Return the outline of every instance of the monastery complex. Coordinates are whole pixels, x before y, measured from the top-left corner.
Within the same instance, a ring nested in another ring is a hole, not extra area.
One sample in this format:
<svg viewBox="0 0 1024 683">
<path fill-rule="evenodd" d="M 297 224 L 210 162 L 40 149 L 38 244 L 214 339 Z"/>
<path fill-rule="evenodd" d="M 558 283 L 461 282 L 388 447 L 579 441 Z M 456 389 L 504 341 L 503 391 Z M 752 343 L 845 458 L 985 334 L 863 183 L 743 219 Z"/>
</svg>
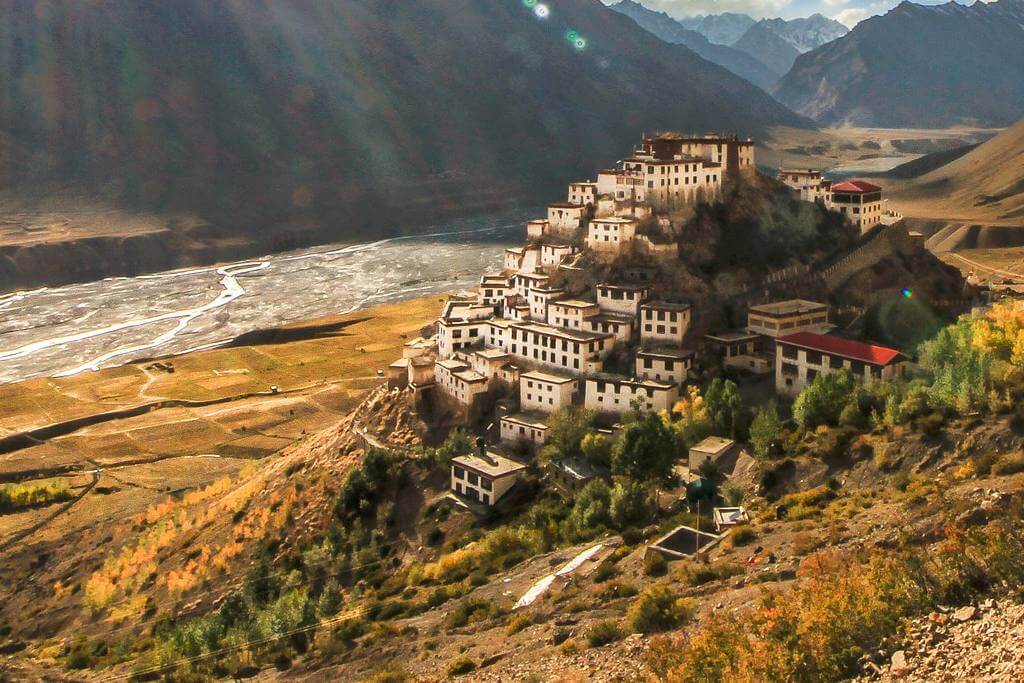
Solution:
<svg viewBox="0 0 1024 683">
<path fill-rule="evenodd" d="M 608 264 L 628 254 L 651 260 L 678 259 L 680 244 L 670 237 L 668 216 L 673 210 L 721 197 L 723 180 L 756 172 L 753 141 L 718 135 L 694 137 L 670 134 L 648 138 L 616 168 L 598 170 L 596 182 L 570 182 L 565 200 L 549 204 L 546 216 L 527 222 L 525 245 L 505 251 L 501 271 L 483 274 L 476 292 L 453 297 L 442 307 L 434 336 L 409 341 L 403 356 L 389 367 L 389 385 L 418 392 L 435 391 L 470 423 L 489 426 L 477 452 L 455 460 L 452 473 L 452 492 L 485 507 L 496 503 L 523 469 L 522 457 L 545 443 L 550 414 L 577 405 L 596 412 L 610 431 L 627 411 L 669 411 L 695 374 L 701 353 L 717 354 L 725 367 L 774 379 L 777 393 L 794 397 L 818 375 L 846 369 L 865 381 L 901 374 L 905 360 L 898 351 L 833 336 L 827 304 L 798 299 L 749 306 L 746 327 L 694 338 L 691 327 L 697 303 L 654 288 L 638 274 L 626 272 L 612 281 L 586 282 L 594 264 Z M 882 210 L 882 188 L 862 181 L 829 182 L 816 172 L 781 171 L 778 178 L 805 199 L 841 213 L 864 233 L 893 217 Z M 572 480 L 581 469 L 572 463 L 556 463 L 559 478 Z"/>
</svg>

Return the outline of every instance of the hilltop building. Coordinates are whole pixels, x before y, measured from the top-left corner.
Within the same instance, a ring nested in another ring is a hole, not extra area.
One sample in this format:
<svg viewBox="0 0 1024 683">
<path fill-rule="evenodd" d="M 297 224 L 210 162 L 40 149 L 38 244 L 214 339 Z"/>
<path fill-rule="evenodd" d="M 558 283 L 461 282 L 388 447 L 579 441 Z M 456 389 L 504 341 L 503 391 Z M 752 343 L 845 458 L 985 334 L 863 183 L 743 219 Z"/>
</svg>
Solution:
<svg viewBox="0 0 1024 683">
<path fill-rule="evenodd" d="M 848 369 L 856 379 L 866 382 L 895 379 L 903 375 L 907 360 L 898 350 L 837 337 L 809 332 L 800 332 L 777 339 L 776 356 L 776 391 L 781 395 L 795 396 L 810 384 L 819 374 L 825 375 Z"/>
<path fill-rule="evenodd" d="M 644 139 L 640 150 L 644 155 L 660 159 L 671 159 L 688 157 L 697 158 L 708 164 L 713 164 L 722 168 L 727 176 L 733 177 L 742 173 L 752 174 L 756 171 L 755 156 L 755 144 L 752 139 L 716 134 L 708 134 L 701 136 L 687 136 L 676 133 L 666 133 Z"/>
<path fill-rule="evenodd" d="M 882 187 L 858 179 L 832 183 L 829 200 L 829 207 L 845 215 L 863 233 L 881 222 L 883 217 L 882 202 Z"/>
</svg>

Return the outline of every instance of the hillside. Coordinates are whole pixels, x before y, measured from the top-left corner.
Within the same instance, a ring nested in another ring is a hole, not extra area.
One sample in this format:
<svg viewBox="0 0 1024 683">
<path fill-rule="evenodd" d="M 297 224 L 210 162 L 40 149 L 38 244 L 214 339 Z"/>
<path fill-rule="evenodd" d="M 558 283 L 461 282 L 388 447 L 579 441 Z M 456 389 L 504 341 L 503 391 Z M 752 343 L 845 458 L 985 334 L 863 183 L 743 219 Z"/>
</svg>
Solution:
<svg viewBox="0 0 1024 683">
<path fill-rule="evenodd" d="M 677 20 L 685 27 L 698 32 L 708 38 L 713 43 L 725 45 L 732 45 L 757 21 L 748 15 L 739 13 L 725 12 L 720 14 L 698 15 Z"/>
<path fill-rule="evenodd" d="M 969 7 L 953 2 L 935 7 L 905 2 L 882 16 L 874 16 L 858 24 L 849 34 L 798 57 L 791 71 L 772 89 L 775 96 L 794 110 L 827 125 L 939 128 L 958 124 L 998 126 L 1009 125 L 1024 115 L 1024 0 L 999 0 L 991 3 L 977 2 Z"/>
<path fill-rule="evenodd" d="M 617 4 L 611 5 L 612 9 L 634 19 L 640 26 L 666 42 L 685 45 L 705 59 L 721 66 L 766 90 L 784 73 L 773 71 L 756 58 L 732 47 L 711 42 L 699 32 L 687 29 L 678 21 L 663 12 L 655 12 L 632 0 L 623 0 Z"/>
<path fill-rule="evenodd" d="M 750 27 L 734 45 L 735 48 L 743 51 L 759 60 L 777 73 L 784 74 L 788 72 L 799 55 L 799 51 L 778 34 L 769 20 L 763 20 Z"/>
<path fill-rule="evenodd" d="M 997 226 L 1024 226 L 1024 119 L 1000 134 L 952 161 L 920 176 L 892 185 L 892 200 L 905 215 L 917 218 Z M 976 246 L 1013 246 L 983 243 Z"/>
<path fill-rule="evenodd" d="M 806 124 L 753 85 L 704 60 L 685 47 L 653 41 L 634 22 L 591 0 L 565 0 L 543 20 L 521 3 L 487 0 L 331 3 L 184 0 L 169 4 L 112 0 L 101 3 L 57 2 L 45 6 L 21 0 L 0 7 L 0 181 L 11 198 L 39 201 L 71 192 L 122 208 L 193 215 L 208 223 L 202 236 L 233 237 L 236 253 L 413 230 L 417 223 L 525 198 L 548 198 L 546 189 L 619 156 L 642 129 L 681 128 L 760 134 L 772 123 Z M 571 28 L 584 37 L 579 49 L 565 37 Z M 445 40 L 425 40 L 424 27 Z"/>
</svg>

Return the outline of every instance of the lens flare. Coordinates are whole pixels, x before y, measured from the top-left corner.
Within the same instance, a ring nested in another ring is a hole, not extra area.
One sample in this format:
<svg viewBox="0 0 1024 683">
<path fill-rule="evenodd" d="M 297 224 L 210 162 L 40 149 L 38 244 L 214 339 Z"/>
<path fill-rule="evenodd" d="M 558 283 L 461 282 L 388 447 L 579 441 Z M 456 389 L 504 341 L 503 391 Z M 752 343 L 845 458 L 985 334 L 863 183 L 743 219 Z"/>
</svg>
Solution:
<svg viewBox="0 0 1024 683">
<path fill-rule="evenodd" d="M 539 0 L 523 0 L 523 5 L 527 7 L 532 9 L 533 8 L 537 5 L 538 1 Z"/>
<path fill-rule="evenodd" d="M 548 6 L 544 4 L 537 4 L 534 8 L 534 12 L 535 16 L 541 19 L 546 19 L 550 14 L 550 10 Z"/>
<path fill-rule="evenodd" d="M 578 50 L 582 50 L 586 48 L 587 44 L 586 40 L 582 37 L 575 40 L 574 47 Z"/>
<path fill-rule="evenodd" d="M 568 42 L 573 43 L 577 41 L 580 37 L 578 32 L 574 30 L 570 30 L 566 32 L 565 37 Z"/>
<path fill-rule="evenodd" d="M 905 288 L 901 290 L 901 295 L 905 298 L 912 298 L 913 294 L 912 290 L 908 288 Z"/>
</svg>

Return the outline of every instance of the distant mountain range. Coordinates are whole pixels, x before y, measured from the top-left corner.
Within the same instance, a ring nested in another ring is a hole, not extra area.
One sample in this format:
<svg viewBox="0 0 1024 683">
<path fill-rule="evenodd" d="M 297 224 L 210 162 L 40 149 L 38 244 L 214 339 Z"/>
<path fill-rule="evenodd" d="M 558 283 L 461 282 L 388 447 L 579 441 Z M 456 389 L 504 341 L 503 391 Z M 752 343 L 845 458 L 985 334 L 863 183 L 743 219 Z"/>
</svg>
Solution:
<svg viewBox="0 0 1024 683">
<path fill-rule="evenodd" d="M 761 87 L 769 87 L 790 69 L 797 56 L 845 34 L 848 30 L 842 24 L 818 14 L 795 20 L 769 19 L 758 21 L 747 15 L 731 13 L 676 19 L 663 12 L 656 12 L 633 0 L 622 0 L 611 8 L 630 17 L 644 28 L 667 42 L 685 44 L 704 58 L 728 69 Z"/>
<path fill-rule="evenodd" d="M 677 129 L 762 134 L 769 125 L 808 125 L 758 88 L 682 46 L 655 41 L 631 20 L 591 0 L 560 0 L 545 18 L 522 3 L 503 0 L 362 0 L 355 2 L 176 0 L 172 2 L 14 0 L 0 4 L 0 188 L 37 192 L 69 187 L 131 207 L 196 211 L 226 231 L 255 238 L 289 232 L 298 242 L 358 238 L 402 230 L 441 213 L 471 210 L 480 197 L 556 198 L 562 184 L 619 158 L 644 130 Z"/>
<path fill-rule="evenodd" d="M 742 50 L 712 42 L 701 33 L 687 28 L 680 22 L 670 17 L 667 13 L 654 11 L 633 0 L 623 0 L 611 8 L 633 19 L 640 26 L 666 42 L 685 45 L 705 59 L 721 66 L 766 90 L 777 81 L 782 72 L 771 69 L 756 57 Z"/>
<path fill-rule="evenodd" d="M 999 0 L 991 3 L 977 2 L 969 7 L 955 2 L 933 6 L 904 2 L 885 15 L 872 17 L 858 24 L 849 34 L 798 57 L 791 71 L 772 90 L 777 98 L 795 110 L 828 125 L 840 124 L 901 127 L 943 127 L 959 124 L 1006 126 L 1024 116 L 1024 0 Z"/>
</svg>

